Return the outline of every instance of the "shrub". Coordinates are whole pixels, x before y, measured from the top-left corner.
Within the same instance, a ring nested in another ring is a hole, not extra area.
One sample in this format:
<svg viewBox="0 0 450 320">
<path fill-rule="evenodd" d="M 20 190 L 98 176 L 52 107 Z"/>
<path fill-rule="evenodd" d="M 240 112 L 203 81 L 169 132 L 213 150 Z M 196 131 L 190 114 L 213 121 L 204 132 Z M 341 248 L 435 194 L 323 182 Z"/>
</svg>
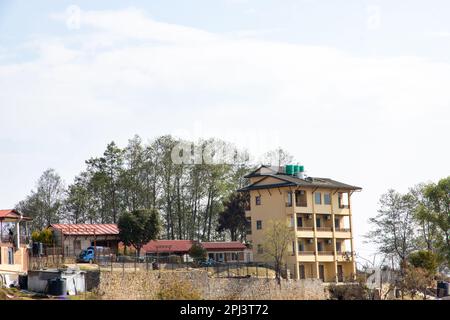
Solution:
<svg viewBox="0 0 450 320">
<path fill-rule="evenodd" d="M 434 275 L 436 272 L 438 265 L 438 261 L 437 256 L 430 251 L 425 250 L 422 250 L 411 253 L 408 258 L 408 259 L 411 265 L 416 268 L 420 268 L 425 270 L 429 272 L 430 275 Z"/>
<path fill-rule="evenodd" d="M 32 234 L 32 240 L 35 242 L 41 242 L 47 245 L 51 245 L 53 242 L 53 232 L 48 228 L 46 228 L 40 231 L 34 231 Z"/>
<path fill-rule="evenodd" d="M 160 287 L 158 294 L 158 299 L 163 300 L 200 300 L 201 296 L 199 292 L 193 288 L 192 284 L 189 281 L 176 279 L 177 278 L 173 278 L 169 280 L 161 280 Z"/>
<path fill-rule="evenodd" d="M 333 284 L 329 286 L 330 299 L 335 300 L 367 300 L 369 296 L 368 294 L 368 290 L 366 286 L 362 284 L 345 284 L 339 285 Z"/>
</svg>

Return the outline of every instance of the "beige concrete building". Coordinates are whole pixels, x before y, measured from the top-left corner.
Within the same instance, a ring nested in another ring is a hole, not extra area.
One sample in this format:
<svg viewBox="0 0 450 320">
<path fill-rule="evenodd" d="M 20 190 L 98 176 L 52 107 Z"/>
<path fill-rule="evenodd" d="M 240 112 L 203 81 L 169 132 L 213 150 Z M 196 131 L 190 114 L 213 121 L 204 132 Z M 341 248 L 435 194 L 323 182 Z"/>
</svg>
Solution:
<svg viewBox="0 0 450 320">
<path fill-rule="evenodd" d="M 362 189 L 361 188 L 326 178 L 305 177 L 303 166 L 288 165 L 284 167 L 276 167 L 262 166 L 245 177 L 251 181 L 249 185 L 238 191 L 249 193 L 249 205 L 246 211 L 246 216 L 249 222 L 247 240 L 251 243 L 255 261 L 262 261 L 266 260 L 263 247 L 264 233 L 271 220 L 285 221 L 294 234 L 295 241 L 289 246 L 286 262 L 293 277 L 298 279 L 307 278 L 319 278 L 326 282 L 340 282 L 353 279 L 356 273 L 352 226 L 351 194 Z"/>
<path fill-rule="evenodd" d="M 0 210 L 0 276 L 9 274 L 14 275 L 28 272 L 30 251 L 28 246 L 30 238 L 27 223 L 33 219 L 24 216 L 19 212 L 12 209 L 7 210 Z"/>
</svg>

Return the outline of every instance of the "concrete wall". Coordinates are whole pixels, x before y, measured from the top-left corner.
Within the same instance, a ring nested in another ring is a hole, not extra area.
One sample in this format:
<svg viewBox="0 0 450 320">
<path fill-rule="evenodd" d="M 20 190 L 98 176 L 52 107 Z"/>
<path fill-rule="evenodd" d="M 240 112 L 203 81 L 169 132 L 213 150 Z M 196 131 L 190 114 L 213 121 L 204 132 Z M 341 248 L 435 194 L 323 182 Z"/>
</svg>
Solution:
<svg viewBox="0 0 450 320">
<path fill-rule="evenodd" d="M 229 299 L 236 300 L 249 299 L 253 300 L 270 299 L 321 300 L 328 298 L 328 291 L 321 281 L 316 279 L 294 280 L 282 280 L 280 287 L 275 279 L 255 278 L 217 278 L 209 277 L 206 272 L 197 270 L 198 271 L 161 273 L 161 278 L 158 278 L 158 273 L 153 273 L 139 272 L 135 273 L 107 272 L 102 272 L 100 276 L 100 285 L 98 291 L 103 299 L 157 299 L 157 294 L 160 288 L 160 284 L 165 281 L 187 281 L 191 283 L 193 288 L 199 292 L 202 299 Z"/>
<path fill-rule="evenodd" d="M 12 245 L 8 244 L 2 244 L 0 247 L 0 272 L 4 271 L 5 272 L 15 272 L 22 273 L 28 271 L 29 257 L 29 251 L 25 245 L 21 245 L 21 248 L 14 248 L 14 264 L 8 264 L 8 248 L 12 248 Z"/>
</svg>

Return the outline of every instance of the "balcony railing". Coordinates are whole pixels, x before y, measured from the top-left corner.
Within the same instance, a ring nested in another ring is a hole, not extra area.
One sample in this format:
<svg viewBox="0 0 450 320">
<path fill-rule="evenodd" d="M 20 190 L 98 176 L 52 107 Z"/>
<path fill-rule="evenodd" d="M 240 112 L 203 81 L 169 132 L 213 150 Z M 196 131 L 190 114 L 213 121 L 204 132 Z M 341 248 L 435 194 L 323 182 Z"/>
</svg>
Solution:
<svg viewBox="0 0 450 320">
<path fill-rule="evenodd" d="M 350 228 L 335 228 L 335 231 L 338 232 L 350 232 Z"/>
<path fill-rule="evenodd" d="M 298 251 L 298 255 L 315 255 L 315 251 Z"/>
<path fill-rule="evenodd" d="M 6 235 L 4 234 L 0 236 L 0 242 L 3 243 L 11 243 L 12 241 L 9 235 Z"/>
<path fill-rule="evenodd" d="M 333 251 L 318 251 L 318 255 L 333 255 Z"/>
<path fill-rule="evenodd" d="M 16 239 L 15 237 L 11 237 L 8 233 L 7 235 L 4 234 L 0 236 L 0 243 L 5 243 L 3 244 L 10 243 L 14 243 Z M 28 244 L 31 238 L 31 237 L 23 235 L 21 235 L 20 238 L 20 244 Z"/>
<path fill-rule="evenodd" d="M 313 231 L 314 228 L 312 227 L 297 227 L 297 230 L 300 231 Z"/>
<path fill-rule="evenodd" d="M 317 227 L 317 231 L 332 231 L 332 227 Z"/>
</svg>

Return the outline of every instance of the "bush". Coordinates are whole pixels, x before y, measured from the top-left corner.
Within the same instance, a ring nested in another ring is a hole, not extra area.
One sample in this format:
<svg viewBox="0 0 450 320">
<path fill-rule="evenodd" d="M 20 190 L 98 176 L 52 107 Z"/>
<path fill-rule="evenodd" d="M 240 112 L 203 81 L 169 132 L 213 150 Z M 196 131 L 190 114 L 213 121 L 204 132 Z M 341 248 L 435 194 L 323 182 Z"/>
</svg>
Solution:
<svg viewBox="0 0 450 320">
<path fill-rule="evenodd" d="M 429 272 L 430 275 L 434 275 L 436 272 L 438 265 L 438 260 L 437 256 L 430 251 L 425 250 L 422 250 L 411 253 L 408 258 L 408 259 L 411 265 L 416 268 L 420 268 L 425 270 Z"/>
<path fill-rule="evenodd" d="M 158 299 L 163 300 L 200 300 L 201 296 L 199 292 L 193 288 L 192 284 L 188 281 L 171 278 L 173 279 L 167 280 L 162 280 L 160 284 L 160 288 L 158 294 Z"/>
<path fill-rule="evenodd" d="M 368 291 L 367 287 L 362 284 L 345 284 L 339 285 L 333 284 L 329 286 L 330 300 L 366 300 L 369 298 Z"/>
<path fill-rule="evenodd" d="M 46 245 L 51 245 L 53 242 L 53 232 L 48 228 L 46 228 L 40 231 L 33 231 L 32 236 L 32 240 L 35 242 L 41 242 L 45 244 Z"/>
</svg>

